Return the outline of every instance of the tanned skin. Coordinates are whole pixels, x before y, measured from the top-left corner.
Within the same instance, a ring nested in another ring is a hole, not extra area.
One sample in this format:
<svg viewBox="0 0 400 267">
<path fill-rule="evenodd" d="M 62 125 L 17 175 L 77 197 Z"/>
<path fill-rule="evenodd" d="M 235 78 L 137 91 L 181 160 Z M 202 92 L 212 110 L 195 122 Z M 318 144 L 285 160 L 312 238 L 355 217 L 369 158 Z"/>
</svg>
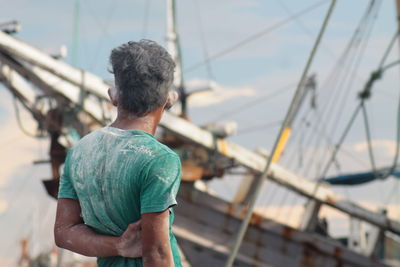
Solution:
<svg viewBox="0 0 400 267">
<path fill-rule="evenodd" d="M 158 267 L 162 266 L 169 267 L 174 265 L 169 236 L 169 209 L 161 212 L 145 213 L 141 215 L 142 239 L 142 253 L 143 265 L 146 267 Z M 118 115 L 116 121 L 110 125 L 117 128 L 128 130 L 129 129 L 141 130 L 154 135 L 157 127 L 161 119 L 164 110 L 170 108 L 170 98 L 161 106 L 152 112 L 142 117 L 138 117 L 122 109 L 118 104 L 118 100 L 109 89 L 108 93 L 112 101 L 113 105 L 117 106 L 118 110 Z"/>
<path fill-rule="evenodd" d="M 58 204 L 55 228 L 55 233 L 56 245 L 87 256 L 105 257 L 112 256 L 137 257 L 142 256 L 144 267 L 162 266 L 169 267 L 174 265 L 169 237 L 169 209 L 161 212 L 147 213 L 141 215 L 141 221 L 130 225 L 121 237 L 116 237 L 101 235 L 98 234 L 84 224 L 80 216 L 81 208 L 78 201 L 70 199 L 59 199 Z M 122 108 L 118 104 L 118 97 L 109 90 L 108 93 L 112 103 L 118 110 L 118 114 L 116 119 L 110 126 L 125 130 L 131 129 L 144 131 L 154 135 L 157 127 L 161 119 L 164 110 L 170 108 L 170 98 L 161 106 L 152 112 L 142 117 L 138 117 Z"/>
<path fill-rule="evenodd" d="M 86 256 L 97 257 L 121 256 L 134 258 L 142 256 L 142 247 L 140 225 L 140 221 L 129 225 L 121 237 L 110 236 L 98 234 L 85 224 L 80 216 L 81 212 L 79 201 L 73 199 L 61 198 L 58 201 L 55 226 L 54 229 L 55 241 L 57 246 L 61 247 Z"/>
</svg>

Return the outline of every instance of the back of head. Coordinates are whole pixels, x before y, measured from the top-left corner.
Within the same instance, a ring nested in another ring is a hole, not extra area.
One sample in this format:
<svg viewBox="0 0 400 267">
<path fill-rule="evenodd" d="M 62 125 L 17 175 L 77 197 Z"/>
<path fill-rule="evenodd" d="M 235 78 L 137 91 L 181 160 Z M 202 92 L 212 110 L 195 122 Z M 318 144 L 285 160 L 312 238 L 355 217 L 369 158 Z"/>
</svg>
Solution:
<svg viewBox="0 0 400 267">
<path fill-rule="evenodd" d="M 143 116 L 155 110 L 165 103 L 168 93 L 173 81 L 173 75 L 175 64 L 171 57 L 165 49 L 153 41 L 147 40 L 142 40 L 138 42 L 128 42 L 112 50 L 110 57 L 111 72 L 114 73 L 115 80 L 115 84 L 117 88 L 119 106 L 125 110 L 134 114 L 139 117 Z"/>
</svg>

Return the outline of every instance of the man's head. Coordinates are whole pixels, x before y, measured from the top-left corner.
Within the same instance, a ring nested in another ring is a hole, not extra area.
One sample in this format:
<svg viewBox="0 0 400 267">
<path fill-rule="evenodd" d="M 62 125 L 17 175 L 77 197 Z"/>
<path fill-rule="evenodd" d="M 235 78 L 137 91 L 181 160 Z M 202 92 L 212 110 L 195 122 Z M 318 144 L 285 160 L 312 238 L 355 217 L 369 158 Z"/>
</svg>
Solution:
<svg viewBox="0 0 400 267">
<path fill-rule="evenodd" d="M 175 64 L 171 57 L 165 49 L 153 41 L 147 40 L 142 40 L 138 42 L 128 42 L 112 50 L 110 57 L 111 72 L 114 74 L 116 89 L 108 91 L 114 105 L 118 105 L 118 107 L 139 117 L 144 116 L 167 103 L 169 90 L 172 84 Z"/>
</svg>

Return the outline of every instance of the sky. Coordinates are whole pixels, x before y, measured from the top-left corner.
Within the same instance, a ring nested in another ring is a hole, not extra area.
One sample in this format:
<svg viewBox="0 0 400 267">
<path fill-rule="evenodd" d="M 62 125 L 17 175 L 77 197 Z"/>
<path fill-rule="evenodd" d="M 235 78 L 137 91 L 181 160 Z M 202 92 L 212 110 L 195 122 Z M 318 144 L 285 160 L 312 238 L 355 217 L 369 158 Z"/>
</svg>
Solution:
<svg viewBox="0 0 400 267">
<path fill-rule="evenodd" d="M 308 13 L 213 60 L 194 69 L 192 67 L 220 53 L 284 20 L 289 16 L 319 2 L 315 0 L 296 1 L 292 0 L 245 0 L 229 1 L 193 0 L 187 1 L 177 0 L 178 29 L 182 48 L 182 56 L 185 82 L 189 91 L 197 87 L 207 85 L 211 79 L 214 91 L 206 94 L 196 95 L 190 100 L 189 115 L 192 121 L 201 125 L 216 121 L 236 121 L 239 126 L 237 134 L 228 139 L 250 149 L 262 148 L 270 151 L 307 59 L 329 5 L 329 1 L 321 1 L 321 5 Z M 322 167 L 330 153 L 328 143 L 323 140 L 318 143 L 318 135 L 312 129 L 319 126 L 316 119 L 319 115 L 326 124 L 326 135 L 336 144 L 358 101 L 357 94 L 363 87 L 371 72 L 377 68 L 380 59 L 396 29 L 394 1 L 382 1 L 367 42 L 361 42 L 365 47 L 361 55 L 356 72 L 349 72 L 345 65 L 334 67 L 366 9 L 368 0 L 339 0 L 310 71 L 317 76 L 317 110 L 310 109 L 310 97 L 307 97 L 296 118 L 291 139 L 280 163 L 284 166 L 308 178 L 317 178 L 319 163 Z M 77 45 L 73 46 L 73 38 L 75 1 L 16 0 L 10 1 L 0 0 L 0 21 L 15 19 L 21 22 L 22 30 L 16 37 L 40 48 L 64 45 L 68 47 L 69 54 L 65 61 L 109 80 L 113 78 L 107 70 L 109 54 L 112 48 L 130 40 L 151 39 L 165 45 L 166 1 L 128 1 L 124 0 L 106 1 L 80 1 Z M 11 96 L 0 84 L 0 123 L 2 141 L 1 158 L 7 167 L 2 171 L 0 179 L 0 217 L 16 218 L 10 201 L 27 175 L 20 172 L 34 160 L 46 158 L 47 146 L 45 139 L 38 141 L 23 135 L 16 125 Z M 367 102 L 374 152 L 378 166 L 388 166 L 392 163 L 395 152 L 396 121 L 399 78 L 398 67 L 385 72 L 382 79 L 374 84 L 372 96 Z M 363 122 L 360 115 L 346 138 L 337 161 L 329 171 L 328 175 L 371 170 Z M 386 180 L 351 188 L 338 187 L 334 190 L 373 209 L 385 204 L 390 204 L 390 215 L 394 218 L 400 218 L 398 191 L 398 182 L 393 177 Z M 292 195 L 273 183 L 268 183 L 258 203 L 265 213 L 282 220 L 290 219 L 293 225 L 300 219 L 304 198 Z M 239 177 L 231 175 L 223 179 L 213 181 L 208 185 L 226 198 L 232 198 L 239 183 Z M 345 234 L 344 217 L 333 216 L 332 235 Z M 28 114 L 24 114 L 24 126 L 33 131 L 35 126 Z M 388 57 L 388 63 L 398 58 L 398 43 Z M 341 97 L 333 84 L 341 83 L 346 76 Z M 47 171 L 44 166 L 33 166 L 36 172 L 44 175 Z M 37 198 L 44 199 L 44 193 L 38 187 L 34 190 Z M 23 201 L 30 202 L 28 197 L 17 196 Z M 37 183 L 42 177 L 32 175 Z M 311 171 L 307 171 L 307 163 L 311 166 Z M 343 72 L 341 76 L 332 71 Z"/>
</svg>

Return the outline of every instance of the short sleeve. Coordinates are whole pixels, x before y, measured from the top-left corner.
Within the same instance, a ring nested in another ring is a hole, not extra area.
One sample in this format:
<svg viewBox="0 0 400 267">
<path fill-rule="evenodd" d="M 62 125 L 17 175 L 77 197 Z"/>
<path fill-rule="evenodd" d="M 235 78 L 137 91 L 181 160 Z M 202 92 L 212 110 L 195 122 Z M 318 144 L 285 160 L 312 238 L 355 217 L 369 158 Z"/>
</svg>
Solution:
<svg viewBox="0 0 400 267">
<path fill-rule="evenodd" d="M 148 164 L 147 173 L 144 173 L 144 178 L 140 187 L 140 209 L 141 213 L 160 212 L 165 210 L 177 204 L 176 199 L 176 195 L 179 189 L 181 174 L 181 165 L 179 157 L 175 154 L 169 153 L 154 159 Z"/>
<path fill-rule="evenodd" d="M 58 198 L 63 198 L 78 199 L 77 195 L 72 183 L 70 176 L 70 170 L 69 172 L 70 166 L 70 155 L 72 150 L 70 150 L 67 155 L 64 166 L 63 172 L 60 179 L 59 189 Z"/>
</svg>

